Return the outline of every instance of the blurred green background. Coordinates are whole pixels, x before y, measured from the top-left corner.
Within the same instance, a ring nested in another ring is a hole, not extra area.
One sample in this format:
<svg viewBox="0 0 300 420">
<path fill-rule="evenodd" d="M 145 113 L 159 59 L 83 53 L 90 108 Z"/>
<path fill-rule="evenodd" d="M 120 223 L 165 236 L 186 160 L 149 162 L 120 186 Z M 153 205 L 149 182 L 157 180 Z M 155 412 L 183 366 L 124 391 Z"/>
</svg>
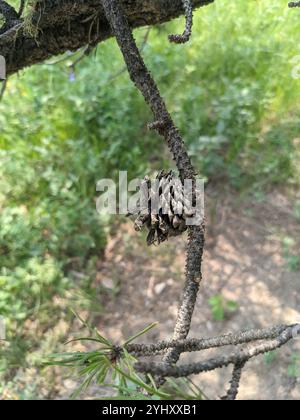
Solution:
<svg viewBox="0 0 300 420">
<path fill-rule="evenodd" d="M 101 310 L 101 293 L 92 286 L 92 279 L 97 259 L 104 250 L 110 221 L 100 218 L 95 209 L 96 181 L 104 177 L 118 178 L 118 170 L 127 170 L 130 177 L 142 177 L 148 172 L 172 165 L 165 146 L 160 138 L 146 129 L 151 116 L 140 95 L 129 80 L 120 53 L 113 39 L 103 44 L 76 66 L 74 74 L 70 66 L 81 53 L 52 59 L 49 63 L 35 66 L 10 78 L 0 109 L 0 314 L 7 319 L 8 342 L 0 346 L 0 394 L 7 385 L 20 398 L 29 398 L 34 389 L 19 390 L 19 368 L 39 365 L 44 353 L 54 350 L 61 337 L 51 333 L 59 322 L 69 323 L 73 316 L 67 308 L 86 308 L 92 315 Z M 181 31 L 184 23 L 182 19 L 151 29 L 143 54 L 187 143 L 199 173 L 215 185 L 220 184 L 241 194 L 258 196 L 277 186 L 292 189 L 299 188 L 299 168 L 300 146 L 299 138 L 300 112 L 299 102 L 300 80 L 291 76 L 300 54 L 296 35 L 299 31 L 299 14 L 287 8 L 287 1 L 264 2 L 241 0 L 234 2 L 220 0 L 196 13 L 192 40 L 187 46 L 176 46 L 168 43 L 167 34 Z M 139 44 L 143 43 L 146 29 L 135 31 Z M 75 275 L 78 271 L 85 274 L 79 278 Z"/>
</svg>

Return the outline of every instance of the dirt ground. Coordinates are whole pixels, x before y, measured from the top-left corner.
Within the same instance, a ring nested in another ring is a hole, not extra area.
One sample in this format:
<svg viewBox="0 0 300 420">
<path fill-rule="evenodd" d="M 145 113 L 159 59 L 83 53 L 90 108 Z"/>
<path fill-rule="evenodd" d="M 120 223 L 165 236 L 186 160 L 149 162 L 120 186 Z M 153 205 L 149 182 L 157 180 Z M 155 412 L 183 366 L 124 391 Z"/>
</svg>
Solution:
<svg viewBox="0 0 300 420">
<path fill-rule="evenodd" d="M 217 194 L 210 194 L 206 204 L 207 220 L 207 244 L 204 258 L 203 273 L 203 280 L 194 315 L 190 336 L 204 338 L 248 328 L 260 328 L 279 324 L 300 322 L 300 271 L 292 271 L 287 265 L 282 246 L 282 236 L 290 236 L 296 240 L 300 238 L 300 223 L 294 215 L 294 208 L 286 197 L 277 193 L 268 195 L 259 201 L 246 201 L 235 198 L 220 199 Z M 106 302 L 106 316 L 101 317 L 98 323 L 99 329 L 116 343 L 140 330 L 153 321 L 159 321 L 159 325 L 140 341 L 154 341 L 171 337 L 184 280 L 185 250 L 184 238 L 175 239 L 156 247 L 146 247 L 144 236 L 135 231 L 129 222 L 118 227 L 109 241 L 104 259 L 100 261 L 96 282 L 116 291 L 116 297 Z M 300 378 L 290 376 L 288 372 L 292 357 L 300 354 L 300 341 L 295 340 L 268 358 L 262 356 L 248 363 L 242 378 L 239 399 L 300 399 Z M 205 393 L 210 398 L 217 398 L 223 395 L 227 389 L 230 376 L 230 369 L 225 369 L 210 373 L 204 374 L 196 379 Z M 237 310 L 226 315 L 223 321 L 214 320 L 209 302 L 210 296 L 221 295 L 226 299 L 237 302 Z M 191 356 L 194 360 L 201 360 L 209 353 Z"/>
</svg>

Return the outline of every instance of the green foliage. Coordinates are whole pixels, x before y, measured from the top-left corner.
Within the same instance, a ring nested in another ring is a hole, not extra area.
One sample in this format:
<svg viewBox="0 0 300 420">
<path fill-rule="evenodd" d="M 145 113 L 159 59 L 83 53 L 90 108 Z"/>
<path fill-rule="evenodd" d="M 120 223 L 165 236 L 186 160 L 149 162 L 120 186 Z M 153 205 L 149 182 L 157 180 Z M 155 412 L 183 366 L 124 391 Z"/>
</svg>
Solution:
<svg viewBox="0 0 300 420">
<path fill-rule="evenodd" d="M 136 372 L 134 368 L 137 359 L 128 353 L 126 346 L 145 334 L 155 327 L 157 323 L 151 324 L 133 336 L 123 342 L 120 348 L 116 348 L 111 342 L 100 334 L 98 330 L 90 326 L 87 322 L 80 318 L 80 320 L 90 332 L 91 336 L 78 338 L 71 341 L 90 341 L 97 344 L 98 348 L 96 351 L 69 353 L 55 354 L 44 364 L 47 366 L 59 366 L 74 370 L 73 373 L 81 378 L 82 382 L 78 389 L 77 388 L 70 398 L 76 398 L 89 387 L 92 383 L 110 388 L 113 391 L 111 397 L 105 397 L 106 400 L 114 399 L 121 400 L 137 400 L 141 399 L 146 400 L 167 400 L 178 398 L 189 400 L 199 400 L 203 399 L 203 395 L 200 389 L 190 379 L 181 379 L 177 381 L 168 378 L 166 384 L 161 390 L 156 385 L 155 380 L 150 374 L 144 377 Z"/>
<path fill-rule="evenodd" d="M 209 300 L 209 305 L 210 305 L 213 318 L 216 321 L 224 321 L 228 313 L 237 311 L 238 307 L 238 303 L 234 301 L 230 300 L 226 300 L 222 295 L 214 295 L 216 296 L 212 296 Z"/>
<path fill-rule="evenodd" d="M 293 377 L 299 378 L 300 376 L 300 354 L 293 354 L 291 358 L 290 365 L 289 363 L 288 370 L 288 376 Z"/>
<path fill-rule="evenodd" d="M 80 321 L 87 327 L 91 334 L 91 337 L 81 337 L 70 341 L 90 341 L 98 344 L 98 350 L 94 351 L 70 353 L 55 354 L 44 364 L 47 366 L 61 366 L 75 369 L 76 374 L 81 377 L 83 381 L 79 388 L 72 394 L 72 398 L 77 398 L 80 393 L 85 390 L 94 382 L 99 385 L 104 385 L 117 390 L 120 396 L 126 398 L 133 397 L 133 399 L 138 397 L 137 392 L 143 390 L 161 397 L 166 395 L 161 393 L 156 387 L 152 379 L 149 386 L 134 370 L 133 365 L 137 360 L 126 351 L 126 345 L 130 343 L 157 325 L 153 323 L 123 343 L 121 350 L 117 350 L 111 342 L 100 334 L 98 330 L 90 326 L 88 322 L 80 318 Z"/>
<path fill-rule="evenodd" d="M 27 156 L 24 150 L 8 151 L 4 150 L 1 154 L 0 184 L 1 188 L 0 205 L 3 209 L 0 215 L 1 228 L 0 233 L 0 260 L 3 266 L 13 267 L 23 259 L 40 256 L 50 255 L 67 263 L 70 258 L 80 258 L 82 263 L 89 256 L 100 252 L 105 243 L 105 239 L 99 218 L 96 212 L 92 193 L 87 191 L 89 184 L 87 179 L 96 163 L 91 153 L 89 157 L 80 155 L 80 145 L 68 141 L 64 146 L 64 150 L 53 145 L 47 148 L 45 142 L 36 149 L 31 150 L 32 155 Z M 87 169 L 87 162 L 89 158 L 89 166 L 86 177 L 83 168 Z"/>
<path fill-rule="evenodd" d="M 41 138 L 38 144 L 25 143 L 20 133 L 15 133 L 15 144 L 6 143 L 0 153 L 0 285 L 0 314 L 6 318 L 9 345 L 1 346 L 1 353 L 0 369 L 8 374 L 14 365 L 27 365 L 27 353 L 40 346 L 40 336 L 32 334 L 24 326 L 27 322 L 36 320 L 41 328 L 51 328 L 61 319 L 66 318 L 61 308 L 55 312 L 52 300 L 56 295 L 65 300 L 69 289 L 69 303 L 77 305 L 86 305 L 85 291 L 89 294 L 90 302 L 94 297 L 90 289 L 93 257 L 100 256 L 105 244 L 104 229 L 95 209 L 92 188 L 88 181 L 98 163 L 91 152 L 81 153 L 81 143 L 67 140 L 63 144 L 51 142 L 46 138 Z M 87 278 L 75 282 L 68 270 L 81 270 L 84 268 Z M 81 299 L 72 299 L 76 294 Z M 5 141 L 5 134 L 1 139 Z"/>
<path fill-rule="evenodd" d="M 30 259 L 24 267 L 18 267 L 14 270 L 6 269 L 5 267 L 1 268 L 0 277 L 0 311 L 2 315 L 15 321 L 20 321 L 26 319 L 29 315 L 38 311 L 38 307 L 42 306 L 46 303 L 49 296 L 62 291 L 66 288 L 68 284 L 67 279 L 63 278 L 60 270 L 53 258 L 47 257 L 44 262 L 37 259 Z"/>
<path fill-rule="evenodd" d="M 282 241 L 283 247 L 283 252 L 284 258 L 288 267 L 290 271 L 295 272 L 300 270 L 300 256 L 298 251 L 296 242 L 293 238 L 289 237 L 285 237 Z"/>
<path fill-rule="evenodd" d="M 2 267 L 0 271 L 0 312 L 6 321 L 7 333 L 7 345 L 2 344 L 0 350 L 0 373 L 10 366 L 21 366 L 25 359 L 26 351 L 32 346 L 37 343 L 38 337 L 34 338 L 28 330 L 29 336 L 25 340 L 26 332 L 25 321 L 34 320 L 37 316 L 41 327 L 51 327 L 52 322 L 49 319 L 50 312 L 55 308 L 52 302 L 49 306 L 49 299 L 56 295 L 63 295 L 70 283 L 64 276 L 56 261 L 52 257 L 48 257 L 43 260 L 37 258 L 33 258 L 26 261 L 23 266 L 19 266 L 14 269 L 10 269 Z M 55 322 L 55 316 L 51 319 Z"/>
<path fill-rule="evenodd" d="M 295 208 L 295 215 L 299 220 L 300 218 L 300 202 L 297 202 Z"/>
<path fill-rule="evenodd" d="M 276 351 L 271 351 L 273 352 L 269 352 L 264 355 L 264 360 L 267 365 L 271 365 L 272 364 L 276 361 L 278 354 Z"/>
</svg>

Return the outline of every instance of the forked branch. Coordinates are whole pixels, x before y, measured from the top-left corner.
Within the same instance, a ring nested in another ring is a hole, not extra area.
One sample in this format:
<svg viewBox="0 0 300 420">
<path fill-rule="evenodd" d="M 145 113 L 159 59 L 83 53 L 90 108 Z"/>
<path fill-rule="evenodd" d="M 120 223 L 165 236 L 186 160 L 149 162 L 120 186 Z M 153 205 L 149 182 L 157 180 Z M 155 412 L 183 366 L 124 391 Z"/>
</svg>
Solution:
<svg viewBox="0 0 300 420">
<path fill-rule="evenodd" d="M 253 330 L 247 330 L 211 338 L 203 339 L 192 338 L 183 340 L 174 340 L 164 341 L 154 344 L 131 344 L 126 347 L 128 352 L 133 353 L 137 356 L 151 356 L 159 354 L 169 349 L 175 349 L 180 353 L 203 351 L 203 350 L 214 349 L 227 346 L 237 346 L 263 340 L 271 340 L 276 338 L 289 328 L 295 328 L 295 332 L 297 326 L 287 326 L 281 325 L 269 328 Z"/>
<path fill-rule="evenodd" d="M 293 331 L 293 327 L 287 327 L 282 333 L 272 340 L 257 344 L 249 348 L 244 348 L 232 353 L 227 356 L 222 356 L 210 359 L 204 362 L 199 362 L 178 366 L 166 364 L 167 363 L 140 362 L 135 365 L 136 370 L 140 372 L 155 375 L 162 377 L 173 377 L 177 378 L 182 377 L 187 377 L 191 375 L 212 371 L 219 368 L 223 368 L 231 365 L 238 366 L 240 370 L 242 366 L 251 359 L 261 354 L 264 354 L 276 350 L 294 338 Z"/>
</svg>

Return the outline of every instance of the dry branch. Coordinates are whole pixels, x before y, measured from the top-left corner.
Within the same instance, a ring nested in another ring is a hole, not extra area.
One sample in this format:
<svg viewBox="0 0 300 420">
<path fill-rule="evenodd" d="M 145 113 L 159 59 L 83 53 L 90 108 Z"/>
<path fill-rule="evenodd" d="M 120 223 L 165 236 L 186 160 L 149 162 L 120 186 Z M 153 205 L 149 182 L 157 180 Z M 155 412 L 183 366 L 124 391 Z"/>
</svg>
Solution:
<svg viewBox="0 0 300 420">
<path fill-rule="evenodd" d="M 276 350 L 294 338 L 293 333 L 293 327 L 287 327 L 284 331 L 275 338 L 271 340 L 254 346 L 250 348 L 244 348 L 232 353 L 228 356 L 215 357 L 204 362 L 193 363 L 179 366 L 171 365 L 165 363 L 139 362 L 135 365 L 136 370 L 143 373 L 147 373 L 163 377 L 173 377 L 177 378 L 182 377 L 187 377 L 191 375 L 212 371 L 216 369 L 226 367 L 232 364 L 235 365 L 241 365 L 247 362 L 251 359 L 261 354 Z"/>
<path fill-rule="evenodd" d="M 192 31 L 193 19 L 193 8 L 191 2 L 191 0 L 182 0 L 185 12 L 186 19 L 186 23 L 184 33 L 181 35 L 169 35 L 169 40 L 174 43 L 181 44 L 188 42 L 191 36 Z"/>
<path fill-rule="evenodd" d="M 0 28 L 0 53 L 7 60 L 7 74 L 9 75 L 27 67 L 64 53 L 68 51 L 75 51 L 90 44 L 93 46 L 113 36 L 99 0 L 40 0 L 33 3 L 29 16 L 23 13 L 21 20 L 15 10 L 15 19 L 10 19 L 10 24 Z M 183 14 L 182 0 L 120 0 L 131 27 L 151 26 L 166 22 Z M 211 3 L 215 0 L 192 0 L 192 5 L 194 9 Z M 34 29 L 34 35 L 31 30 Z"/>
<path fill-rule="evenodd" d="M 295 328 L 295 325 L 289 326 L 281 325 L 265 329 L 249 330 L 242 331 L 234 334 L 234 333 L 219 336 L 214 338 L 202 339 L 193 338 L 182 340 L 176 340 L 162 341 L 158 343 L 149 345 L 145 344 L 131 344 L 126 347 L 128 352 L 133 353 L 137 356 L 151 356 L 159 354 L 169 349 L 176 349 L 179 353 L 194 352 L 217 348 L 228 346 L 236 346 L 262 340 L 273 340 L 289 328 Z"/>
<path fill-rule="evenodd" d="M 220 398 L 223 400 L 235 400 L 238 394 L 241 379 L 242 373 L 242 371 L 246 364 L 246 362 L 242 362 L 234 365 L 233 373 L 232 374 L 232 378 L 230 382 L 230 387 L 227 393 L 224 397 Z"/>
</svg>

